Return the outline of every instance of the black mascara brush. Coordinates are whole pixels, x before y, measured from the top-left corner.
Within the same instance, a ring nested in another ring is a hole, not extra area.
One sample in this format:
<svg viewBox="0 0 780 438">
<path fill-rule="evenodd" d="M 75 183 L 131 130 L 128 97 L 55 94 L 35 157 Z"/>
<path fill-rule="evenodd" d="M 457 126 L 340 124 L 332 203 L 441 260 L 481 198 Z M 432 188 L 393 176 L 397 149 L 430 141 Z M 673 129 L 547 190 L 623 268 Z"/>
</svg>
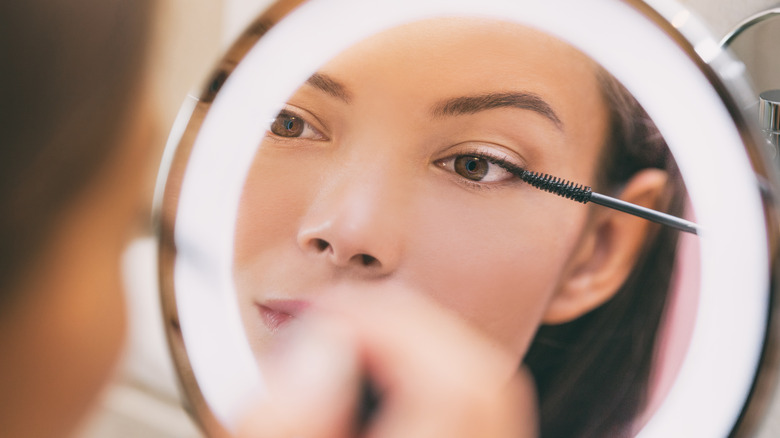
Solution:
<svg viewBox="0 0 780 438">
<path fill-rule="evenodd" d="M 600 194 L 592 191 L 591 187 L 572 183 L 572 182 L 549 175 L 519 169 L 514 172 L 520 179 L 536 188 L 585 204 L 591 202 L 630 214 L 686 232 L 698 235 L 700 230 L 697 224 L 677 217 Z"/>
</svg>

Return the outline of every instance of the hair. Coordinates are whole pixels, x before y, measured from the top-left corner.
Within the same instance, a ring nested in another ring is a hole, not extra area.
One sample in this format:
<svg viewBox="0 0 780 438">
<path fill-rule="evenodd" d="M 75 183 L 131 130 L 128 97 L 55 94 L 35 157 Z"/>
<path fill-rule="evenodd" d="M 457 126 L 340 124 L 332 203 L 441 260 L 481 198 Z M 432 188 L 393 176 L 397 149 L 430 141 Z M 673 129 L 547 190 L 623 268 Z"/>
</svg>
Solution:
<svg viewBox="0 0 780 438">
<path fill-rule="evenodd" d="M 118 148 L 120 128 L 126 121 L 140 88 L 146 42 L 151 26 L 151 0 L 26 0 L 0 2 L 0 138 L 0 265 L 0 310 L 9 306 L 18 282 L 49 240 L 63 212 L 93 179 L 103 165 Z"/>
<path fill-rule="evenodd" d="M 539 396 L 541 437 L 616 437 L 629 436 L 646 401 L 656 338 L 665 304 L 676 253 L 678 230 L 653 225 L 644 243 L 636 264 L 625 282 L 612 299 L 594 310 L 568 323 L 540 327 L 524 360 L 534 376 Z M 617 192 L 638 171 L 648 168 L 664 169 L 670 176 L 663 197 L 669 214 L 682 214 L 685 190 L 675 163 L 662 136 L 643 108 L 617 80 L 604 70 L 599 69 L 598 77 L 603 96 L 609 108 L 610 130 L 601 158 L 603 167 L 598 183 L 603 190 Z"/>
</svg>

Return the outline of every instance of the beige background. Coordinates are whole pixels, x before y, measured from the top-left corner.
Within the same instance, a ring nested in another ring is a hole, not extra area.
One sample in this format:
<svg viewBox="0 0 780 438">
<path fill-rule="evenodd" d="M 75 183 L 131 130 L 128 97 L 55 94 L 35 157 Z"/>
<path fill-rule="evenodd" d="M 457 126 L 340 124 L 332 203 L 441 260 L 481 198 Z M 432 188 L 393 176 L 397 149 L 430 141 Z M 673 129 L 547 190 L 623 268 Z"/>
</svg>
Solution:
<svg viewBox="0 0 780 438">
<path fill-rule="evenodd" d="M 129 249 L 126 258 L 127 298 L 130 315 L 130 330 L 124 359 L 117 371 L 117 377 L 77 436 L 83 438 L 143 437 L 147 438 L 198 437 L 203 436 L 181 408 L 174 371 L 167 353 L 157 295 L 155 250 L 152 237 L 139 238 Z M 189 90 L 193 89 L 216 61 L 221 51 L 256 13 L 268 4 L 271 0 L 158 0 L 159 12 L 152 48 L 150 91 L 158 114 L 160 130 L 156 143 L 160 154 L 170 127 L 181 103 Z M 734 49 L 745 62 L 758 90 L 780 87 L 780 53 L 775 45 L 780 39 L 780 18 L 747 33 L 734 44 Z M 717 38 L 724 35 L 742 19 L 757 12 L 780 4 L 769 0 L 685 0 L 681 2 L 703 17 Z M 764 438 L 780 436 L 780 402 L 778 402 L 757 436 Z"/>
</svg>

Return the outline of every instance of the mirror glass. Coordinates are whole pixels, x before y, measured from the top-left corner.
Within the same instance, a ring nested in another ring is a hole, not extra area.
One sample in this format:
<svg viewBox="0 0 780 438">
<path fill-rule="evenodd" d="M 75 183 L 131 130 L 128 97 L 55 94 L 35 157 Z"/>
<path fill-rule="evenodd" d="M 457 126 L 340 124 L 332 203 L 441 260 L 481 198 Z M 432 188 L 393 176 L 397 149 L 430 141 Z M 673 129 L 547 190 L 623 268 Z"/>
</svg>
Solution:
<svg viewBox="0 0 780 438">
<path fill-rule="evenodd" d="M 618 431 L 649 437 L 689 431 L 696 436 L 726 436 L 743 415 L 764 350 L 769 308 L 768 220 L 773 220 L 761 198 L 756 175 L 771 185 L 749 152 L 752 143 L 718 81 L 701 58 L 663 17 L 642 3 L 601 1 L 583 7 L 566 2 L 570 18 L 558 15 L 555 3 L 416 1 L 371 3 L 310 1 L 292 10 L 290 1 L 275 5 L 246 32 L 211 77 L 199 98 L 188 101 L 171 141 L 159 195 L 163 299 L 174 357 L 194 411 L 208 432 L 229 428 L 246 400 L 263 387 L 260 366 L 269 343 L 315 296 L 350 287 L 383 294 L 402 288 L 425 294 L 504 347 L 530 368 L 540 392 L 542 433 L 549 436 Z M 517 178 L 526 169 L 592 187 L 594 191 L 697 222 L 702 229 L 697 237 L 598 205 L 579 203 L 535 188 Z M 672 3 L 654 5 L 667 15 L 676 12 Z M 724 203 L 716 193 L 737 193 Z"/>
</svg>

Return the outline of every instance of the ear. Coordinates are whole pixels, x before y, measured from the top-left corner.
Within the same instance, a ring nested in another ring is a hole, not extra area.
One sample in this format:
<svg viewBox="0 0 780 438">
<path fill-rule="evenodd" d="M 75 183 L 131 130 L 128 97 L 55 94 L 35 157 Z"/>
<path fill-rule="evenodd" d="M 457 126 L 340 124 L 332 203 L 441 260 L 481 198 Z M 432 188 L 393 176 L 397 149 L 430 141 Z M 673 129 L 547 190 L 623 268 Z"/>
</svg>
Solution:
<svg viewBox="0 0 780 438">
<path fill-rule="evenodd" d="M 654 225 L 648 221 L 629 214 L 604 207 L 594 205 L 592 215 L 575 250 L 566 265 L 557 289 L 546 309 L 543 322 L 547 324 L 558 324 L 570 321 L 596 308 L 614 296 L 632 271 L 649 233 Z M 665 208 L 663 195 L 668 173 L 659 169 L 646 169 L 639 172 L 632 177 L 621 194 L 620 199 L 639 205 L 655 209 Z"/>
</svg>

